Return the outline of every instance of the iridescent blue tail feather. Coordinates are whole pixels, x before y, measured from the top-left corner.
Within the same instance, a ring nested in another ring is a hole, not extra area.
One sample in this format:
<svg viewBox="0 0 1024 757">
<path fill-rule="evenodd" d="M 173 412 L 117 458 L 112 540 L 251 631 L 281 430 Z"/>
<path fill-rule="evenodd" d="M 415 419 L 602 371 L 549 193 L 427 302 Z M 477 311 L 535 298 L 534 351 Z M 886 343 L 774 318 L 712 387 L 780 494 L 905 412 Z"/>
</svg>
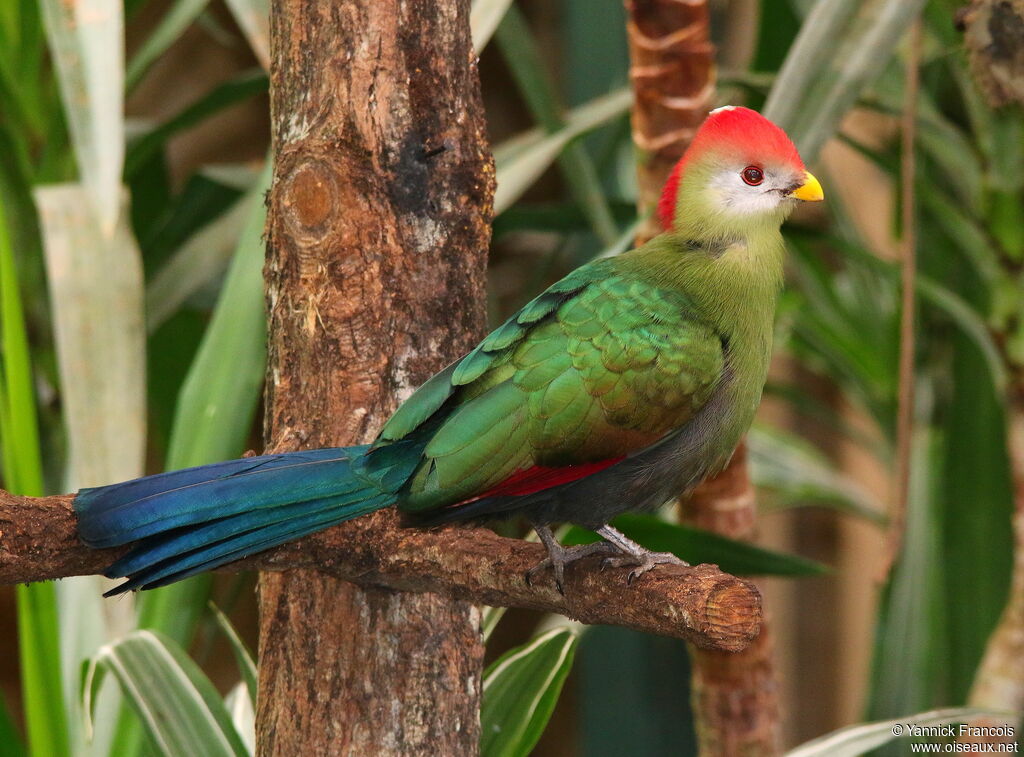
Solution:
<svg viewBox="0 0 1024 757">
<path fill-rule="evenodd" d="M 165 473 L 110 486 L 80 490 L 74 502 L 81 539 L 92 548 L 113 547 L 135 542 L 134 547 L 107 570 L 108 577 L 129 577 L 109 594 L 162 586 L 394 504 L 395 494 L 409 472 L 379 465 L 371 472 L 365 466 L 367 446 L 313 450 L 247 458 Z"/>
</svg>

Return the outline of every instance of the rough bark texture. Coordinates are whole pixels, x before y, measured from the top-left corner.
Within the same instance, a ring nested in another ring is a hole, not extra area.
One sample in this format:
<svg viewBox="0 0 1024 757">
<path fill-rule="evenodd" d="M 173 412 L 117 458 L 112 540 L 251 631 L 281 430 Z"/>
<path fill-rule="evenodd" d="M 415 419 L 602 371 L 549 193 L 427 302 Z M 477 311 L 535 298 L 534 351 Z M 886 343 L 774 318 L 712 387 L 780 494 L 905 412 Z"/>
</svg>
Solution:
<svg viewBox="0 0 1024 757">
<path fill-rule="evenodd" d="M 485 325 L 483 298 L 493 183 L 468 18 L 470 0 L 275 0 L 271 14 L 271 100 L 275 175 L 269 199 L 267 284 L 271 331 L 266 424 L 267 446 L 280 450 L 368 441 L 410 390 L 476 343 Z M 257 748 L 260 755 L 475 755 L 479 736 L 479 683 L 483 652 L 476 607 L 443 596 L 361 588 L 310 570 L 260 576 L 260 694 L 257 716 Z M 370 534 L 395 527 L 387 518 L 376 518 Z"/>
<path fill-rule="evenodd" d="M 651 213 L 656 206 L 665 181 L 707 113 L 714 96 L 714 49 L 709 38 L 709 11 L 707 2 L 700 0 L 626 0 L 629 19 L 627 28 L 631 62 L 630 74 L 635 94 L 635 104 L 632 116 L 632 134 L 640 156 L 638 168 L 639 208 L 641 214 Z M 656 217 L 651 216 L 638 235 L 641 243 L 661 232 Z"/>
<path fill-rule="evenodd" d="M 633 116 L 633 137 L 641 155 L 638 171 L 640 213 L 649 213 L 655 208 L 664 184 L 711 105 L 715 91 L 714 50 L 709 37 L 709 7 L 705 0 L 627 0 L 631 74 L 636 100 Z M 741 653 L 709 653 L 693 650 L 693 700 L 701 753 L 721 757 L 748 755 L 771 757 L 781 750 L 779 695 L 772 658 L 772 641 L 764 626 L 757 640 Z M 683 519 L 694 525 L 735 538 L 751 538 L 756 516 L 754 493 L 747 468 L 745 452 L 742 444 L 726 471 L 701 485 L 682 505 Z M 656 217 L 652 217 L 637 236 L 640 243 L 660 232 Z"/>
<path fill-rule="evenodd" d="M 777 682 L 773 657 L 774 646 L 768 624 L 763 624 L 759 636 L 744 650 L 734 653 L 692 648 L 693 670 L 693 696 L 701 754 L 721 756 L 768 757 L 781 753 L 780 689 Z M 701 485 L 682 505 L 684 521 L 735 539 L 753 538 L 756 522 L 755 495 L 746 459 L 746 447 L 741 444 L 725 471 Z"/>
<path fill-rule="evenodd" d="M 308 568 L 371 588 L 438 593 L 480 604 L 515 607 L 558 613 L 586 623 L 611 624 L 689 641 L 701 647 L 739 651 L 757 636 L 760 623 L 760 596 L 753 585 L 708 565 L 686 568 L 664 565 L 627 587 L 629 567 L 598 570 L 599 558 L 568 566 L 564 597 L 549 582 L 537 581 L 531 588 L 522 578 L 545 554 L 541 545 L 500 537 L 486 529 L 449 528 L 427 531 L 379 527 L 379 520 L 395 519 L 395 513 L 382 513 L 377 519 L 360 519 L 234 564 L 223 570 L 255 569 L 273 571 Z M 71 495 L 36 498 L 14 496 L 0 490 L 0 585 L 99 573 L 125 550 L 121 549 L 91 550 L 78 541 Z"/>
</svg>

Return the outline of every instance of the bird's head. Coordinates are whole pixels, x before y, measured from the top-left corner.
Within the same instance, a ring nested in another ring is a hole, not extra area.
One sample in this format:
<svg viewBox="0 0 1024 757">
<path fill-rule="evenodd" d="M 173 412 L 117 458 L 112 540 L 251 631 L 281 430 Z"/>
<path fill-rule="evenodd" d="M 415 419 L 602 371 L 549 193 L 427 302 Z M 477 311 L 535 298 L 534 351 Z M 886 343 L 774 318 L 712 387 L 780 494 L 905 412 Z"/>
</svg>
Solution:
<svg viewBox="0 0 1024 757">
<path fill-rule="evenodd" d="M 824 198 L 820 184 L 805 168 L 795 146 L 782 129 L 753 110 L 736 106 L 727 106 L 713 110 L 696 133 L 688 149 L 671 174 L 659 203 L 658 214 L 664 228 L 684 234 L 717 235 L 769 226 L 778 227 L 798 201 L 819 201 Z"/>
</svg>

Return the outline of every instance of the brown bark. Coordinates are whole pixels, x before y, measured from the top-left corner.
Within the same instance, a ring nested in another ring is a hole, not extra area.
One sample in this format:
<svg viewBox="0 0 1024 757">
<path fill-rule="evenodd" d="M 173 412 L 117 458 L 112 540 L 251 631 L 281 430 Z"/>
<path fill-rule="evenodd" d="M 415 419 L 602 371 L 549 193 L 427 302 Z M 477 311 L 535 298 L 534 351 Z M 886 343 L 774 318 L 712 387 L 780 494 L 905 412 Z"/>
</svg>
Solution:
<svg viewBox="0 0 1024 757">
<path fill-rule="evenodd" d="M 664 184 L 708 110 L 714 95 L 714 51 L 709 38 L 709 7 L 700 0 L 627 0 L 631 71 L 636 100 L 633 116 L 633 137 L 641 156 L 638 171 L 640 213 L 650 213 L 655 208 Z M 779 695 L 772 658 L 772 640 L 763 625 L 758 639 L 741 653 L 711 653 L 693 649 L 693 701 L 701 753 L 715 756 L 745 755 L 772 756 L 781 750 Z M 683 519 L 697 526 L 735 538 L 751 538 L 756 518 L 755 497 L 746 463 L 745 449 L 741 446 L 725 472 L 705 482 L 682 503 Z M 657 218 L 652 216 L 639 234 L 639 243 L 661 232 Z"/>
<path fill-rule="evenodd" d="M 781 753 L 780 691 L 776 678 L 773 656 L 774 645 L 768 624 L 763 624 L 759 636 L 744 650 L 734 653 L 692 648 L 693 672 L 693 696 L 701 754 L 729 757 L 733 756 L 766 757 Z M 725 471 L 701 485 L 682 505 L 684 520 L 705 529 L 736 539 L 751 539 L 754 535 L 756 519 L 755 495 L 746 459 L 746 447 L 741 444 Z"/>
<path fill-rule="evenodd" d="M 632 116 L 632 132 L 639 156 L 638 170 L 639 208 L 641 215 L 651 213 L 656 206 L 666 179 L 706 115 L 714 96 L 714 49 L 709 38 L 709 11 L 707 2 L 689 0 L 626 0 L 629 17 L 627 29 L 631 61 L 630 75 L 635 94 L 635 104 Z M 645 241 L 661 232 L 656 216 L 652 215 L 638 233 L 639 241 Z"/>
<path fill-rule="evenodd" d="M 485 326 L 483 299 L 493 180 L 468 19 L 469 0 L 330 0 L 276 0 L 272 5 L 271 102 L 275 175 L 269 199 L 267 280 L 270 326 L 266 435 L 269 448 L 317 447 L 368 441 L 408 392 L 475 343 Z M 260 576 L 260 695 L 257 714 L 257 750 L 260 755 L 466 755 L 477 753 L 482 646 L 477 608 L 450 597 L 362 588 L 310 570 Z M 388 518 L 376 518 L 368 538 L 395 527 Z"/>
<path fill-rule="evenodd" d="M 394 513 L 382 513 L 375 519 L 360 519 L 236 563 L 223 570 L 257 569 L 275 571 L 307 568 L 367 587 L 420 592 L 433 592 L 479 604 L 518 607 L 562 614 L 582 622 L 616 625 L 689 641 L 703 647 L 733 650 L 743 648 L 757 635 L 760 621 L 760 596 L 752 585 L 708 565 L 686 568 L 664 565 L 627 587 L 629 567 L 598 570 L 598 559 L 568 566 L 564 597 L 549 582 L 538 581 L 531 588 L 522 576 L 545 555 L 542 546 L 500 537 L 486 529 L 449 528 L 429 531 L 379 527 L 379 521 L 395 519 Z M 0 584 L 12 584 L 102 572 L 124 549 L 92 550 L 78 542 L 71 495 L 38 498 L 20 497 L 0 491 Z"/>
</svg>

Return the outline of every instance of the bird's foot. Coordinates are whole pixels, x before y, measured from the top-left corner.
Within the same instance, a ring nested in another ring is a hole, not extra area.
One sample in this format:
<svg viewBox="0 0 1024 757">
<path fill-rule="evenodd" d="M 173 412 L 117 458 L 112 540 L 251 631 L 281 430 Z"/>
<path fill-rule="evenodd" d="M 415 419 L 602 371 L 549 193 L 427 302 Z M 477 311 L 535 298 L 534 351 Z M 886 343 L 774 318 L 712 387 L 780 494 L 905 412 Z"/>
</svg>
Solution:
<svg viewBox="0 0 1024 757">
<path fill-rule="evenodd" d="M 664 552 L 655 552 L 644 550 L 641 556 L 630 553 L 607 557 L 603 560 L 600 568 L 634 566 L 627 576 L 627 584 L 631 585 L 633 581 L 649 571 L 658 565 L 669 564 L 684 566 L 690 565 L 672 553 Z"/>
<path fill-rule="evenodd" d="M 605 558 L 602 562 L 602 569 L 609 567 L 617 567 L 634 566 L 633 570 L 627 575 L 627 584 L 629 584 L 658 565 L 669 564 L 689 567 L 688 563 L 671 553 L 665 552 L 653 552 L 634 542 L 620 532 L 610 526 L 606 525 L 596 531 L 613 546 L 619 554 Z"/>
<path fill-rule="evenodd" d="M 553 572 L 556 587 L 560 594 L 564 595 L 564 576 L 565 566 L 580 559 L 594 555 L 607 555 L 611 552 L 618 554 L 619 550 L 616 546 L 605 541 L 590 544 L 567 547 L 561 546 L 547 526 L 535 526 L 535 530 L 548 551 L 548 556 L 528 571 L 525 576 L 526 583 L 532 586 L 535 578 L 538 574 L 550 568 Z"/>
</svg>

